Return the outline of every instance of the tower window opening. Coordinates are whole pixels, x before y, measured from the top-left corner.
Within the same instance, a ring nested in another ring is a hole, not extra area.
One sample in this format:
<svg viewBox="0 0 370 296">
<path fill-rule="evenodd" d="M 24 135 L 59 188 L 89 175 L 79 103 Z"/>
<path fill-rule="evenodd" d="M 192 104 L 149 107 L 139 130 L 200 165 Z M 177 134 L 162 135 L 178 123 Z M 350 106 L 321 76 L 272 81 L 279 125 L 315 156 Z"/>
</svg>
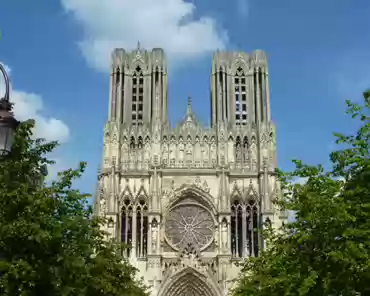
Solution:
<svg viewBox="0 0 370 296">
<path fill-rule="evenodd" d="M 138 65 L 135 69 L 135 72 L 133 76 L 132 83 L 133 83 L 132 88 L 132 124 L 137 125 L 142 125 L 143 121 L 143 117 L 142 113 L 143 109 L 144 93 L 144 80 L 142 72 L 140 67 Z"/>
<path fill-rule="evenodd" d="M 241 125 L 246 125 L 247 123 L 247 116 L 248 118 L 247 109 L 246 87 L 246 80 L 244 71 L 240 66 L 236 71 L 234 79 L 235 93 L 235 116 L 236 124 L 238 125 L 243 124 Z M 242 109 L 243 115 L 242 113 L 242 117 L 240 113 Z"/>
</svg>

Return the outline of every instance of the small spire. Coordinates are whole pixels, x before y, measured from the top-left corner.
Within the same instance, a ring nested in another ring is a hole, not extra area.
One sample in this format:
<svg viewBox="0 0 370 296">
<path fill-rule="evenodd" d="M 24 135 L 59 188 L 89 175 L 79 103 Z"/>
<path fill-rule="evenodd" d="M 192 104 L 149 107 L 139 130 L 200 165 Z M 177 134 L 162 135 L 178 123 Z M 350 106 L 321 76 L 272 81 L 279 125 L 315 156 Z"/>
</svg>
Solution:
<svg viewBox="0 0 370 296">
<path fill-rule="evenodd" d="M 192 100 L 191 96 L 188 96 L 188 102 L 187 111 L 187 115 L 193 114 L 192 113 Z"/>
<path fill-rule="evenodd" d="M 137 50 L 140 51 L 140 41 L 138 39 L 137 46 Z"/>
</svg>

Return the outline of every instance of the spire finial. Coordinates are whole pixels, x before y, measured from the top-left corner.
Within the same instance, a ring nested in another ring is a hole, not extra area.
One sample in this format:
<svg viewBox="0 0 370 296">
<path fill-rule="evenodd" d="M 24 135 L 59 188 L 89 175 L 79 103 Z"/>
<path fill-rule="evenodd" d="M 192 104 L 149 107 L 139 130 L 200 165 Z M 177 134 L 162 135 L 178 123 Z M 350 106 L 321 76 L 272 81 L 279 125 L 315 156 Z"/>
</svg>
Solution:
<svg viewBox="0 0 370 296">
<path fill-rule="evenodd" d="M 137 46 L 137 50 L 140 51 L 140 41 L 138 39 Z"/>
<path fill-rule="evenodd" d="M 189 116 L 192 112 L 192 99 L 190 95 L 189 94 L 188 99 L 187 113 Z"/>
</svg>

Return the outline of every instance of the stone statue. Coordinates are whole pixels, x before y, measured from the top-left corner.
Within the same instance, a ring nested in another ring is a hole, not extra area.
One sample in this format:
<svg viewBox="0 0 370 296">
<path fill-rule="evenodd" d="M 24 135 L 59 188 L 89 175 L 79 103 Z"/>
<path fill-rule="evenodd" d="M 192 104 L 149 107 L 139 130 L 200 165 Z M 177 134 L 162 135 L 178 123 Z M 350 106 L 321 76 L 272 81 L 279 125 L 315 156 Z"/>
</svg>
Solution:
<svg viewBox="0 0 370 296">
<path fill-rule="evenodd" d="M 213 143 L 211 145 L 211 158 L 213 163 L 216 163 L 217 159 L 217 152 L 216 145 L 217 144 Z"/>
<path fill-rule="evenodd" d="M 144 158 L 146 162 L 149 162 L 150 160 L 150 143 L 145 143 L 145 153 Z"/>
<path fill-rule="evenodd" d="M 250 148 L 250 152 L 251 158 L 250 160 L 252 165 L 252 170 L 256 170 L 257 168 L 257 152 L 256 141 L 254 137 L 253 136 Z"/>
<path fill-rule="evenodd" d="M 100 193 L 100 198 L 99 196 L 100 200 L 99 204 L 100 206 L 100 210 L 99 208 L 101 216 L 104 216 L 106 214 L 107 210 L 106 198 L 103 190 L 101 190 Z"/>
<path fill-rule="evenodd" d="M 241 161 L 241 148 L 239 144 L 237 144 L 236 149 L 236 161 L 239 162 Z"/>
<path fill-rule="evenodd" d="M 222 222 L 221 228 L 222 244 L 222 248 L 223 250 L 227 250 L 228 244 L 228 227 L 226 219 L 225 218 Z"/>
<path fill-rule="evenodd" d="M 197 161 L 201 161 L 201 152 L 200 143 L 198 142 L 195 143 L 194 152 L 194 160 Z"/>
<path fill-rule="evenodd" d="M 192 160 L 193 147 L 191 143 L 188 143 L 186 149 L 187 159 L 188 161 L 192 161 L 193 159 Z"/>
<path fill-rule="evenodd" d="M 246 256 L 250 256 L 249 244 L 248 239 L 247 239 L 245 243 L 244 249 L 245 255 Z"/>
<path fill-rule="evenodd" d="M 156 220 L 153 220 L 152 223 L 151 232 L 152 230 L 151 236 L 152 252 L 152 253 L 156 253 L 157 251 L 157 245 L 158 229 L 158 225 Z"/>
<path fill-rule="evenodd" d="M 135 150 L 131 149 L 130 154 L 130 168 L 133 169 L 136 167 L 136 159 Z"/>
<path fill-rule="evenodd" d="M 178 152 L 179 150 L 178 159 L 181 161 L 185 160 L 184 159 L 184 152 L 185 148 L 183 143 L 181 141 L 178 146 Z"/>
<path fill-rule="evenodd" d="M 249 158 L 249 152 L 247 147 L 246 146 L 243 150 L 243 155 L 245 165 L 247 162 L 248 164 Z"/>
<path fill-rule="evenodd" d="M 142 149 L 138 149 L 137 152 L 138 168 L 139 169 L 141 169 L 143 164 L 144 151 Z"/>
<path fill-rule="evenodd" d="M 228 142 L 228 162 L 229 162 L 233 163 L 234 161 L 234 147 L 233 142 L 234 141 L 230 140 Z"/>
<path fill-rule="evenodd" d="M 168 157 L 168 144 L 166 143 L 164 143 L 162 147 L 162 163 L 166 165 L 167 165 Z"/>
<path fill-rule="evenodd" d="M 208 164 L 209 160 L 209 148 L 207 143 L 204 143 L 202 146 L 202 151 L 203 157 L 202 155 L 203 162 L 207 162 Z"/>
<path fill-rule="evenodd" d="M 173 142 L 172 144 L 171 142 L 169 150 L 170 158 L 172 160 L 174 160 L 176 157 L 176 146 Z"/>
</svg>

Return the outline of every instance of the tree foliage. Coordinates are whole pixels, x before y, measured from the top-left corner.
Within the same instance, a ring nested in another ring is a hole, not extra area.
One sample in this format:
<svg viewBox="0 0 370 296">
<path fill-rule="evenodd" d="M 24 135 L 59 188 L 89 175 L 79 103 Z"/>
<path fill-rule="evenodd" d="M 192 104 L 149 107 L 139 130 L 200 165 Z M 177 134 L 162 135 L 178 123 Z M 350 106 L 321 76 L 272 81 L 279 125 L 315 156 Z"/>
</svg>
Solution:
<svg viewBox="0 0 370 296">
<path fill-rule="evenodd" d="M 299 161 L 294 161 L 296 168 L 292 173 L 279 173 L 285 198 L 279 203 L 287 209 L 296 212 L 296 220 L 275 231 L 269 228 L 266 234 L 268 247 L 259 258 L 253 258 L 245 262 L 241 275 L 233 292 L 235 296 L 260 295 L 258 296 L 328 295 L 370 295 L 370 148 L 370 92 L 364 92 L 364 105 L 354 104 L 347 100 L 347 113 L 360 122 L 360 129 L 353 135 L 335 134 L 339 148 L 330 155 L 332 166 L 331 171 L 325 171 L 322 165 L 314 166 L 306 165 Z M 291 182 L 298 177 L 308 181 L 302 184 Z"/>
<path fill-rule="evenodd" d="M 91 207 L 87 206 L 87 196 L 72 188 L 73 181 L 81 176 L 86 166 L 82 162 L 77 170 L 71 169 L 59 174 L 59 179 L 49 184 L 40 184 L 43 166 L 52 163 L 45 156 L 57 146 L 56 142 L 47 143 L 42 140 L 31 140 L 31 131 L 34 123 L 30 121 L 21 124 L 17 131 L 14 144 L 11 153 L 0 160 L 0 295 L 56 295 L 60 296 L 85 295 L 125 295 L 129 296 L 146 295 L 145 288 L 140 281 L 136 280 L 136 269 L 129 265 L 121 255 L 121 246 L 107 240 L 106 235 L 101 229 L 103 221 L 99 218 L 93 217 Z"/>
</svg>

